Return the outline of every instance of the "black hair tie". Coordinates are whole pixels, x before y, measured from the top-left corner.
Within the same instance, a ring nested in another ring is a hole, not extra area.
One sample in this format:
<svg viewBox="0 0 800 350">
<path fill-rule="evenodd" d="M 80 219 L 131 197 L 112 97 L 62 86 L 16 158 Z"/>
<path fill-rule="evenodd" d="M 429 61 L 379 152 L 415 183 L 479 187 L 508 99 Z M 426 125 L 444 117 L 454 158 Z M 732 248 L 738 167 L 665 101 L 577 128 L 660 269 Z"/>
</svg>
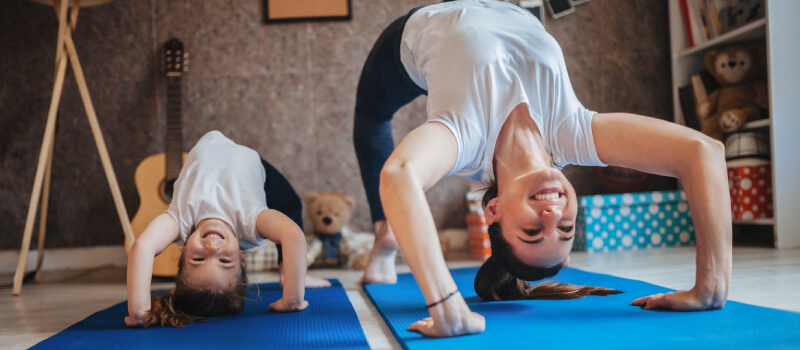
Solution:
<svg viewBox="0 0 800 350">
<path fill-rule="evenodd" d="M 440 300 L 430 304 L 426 306 L 426 308 L 430 308 L 444 302 L 457 293 L 459 293 L 459 291 L 457 288 L 456 290 L 450 293 L 446 296 Z"/>
</svg>

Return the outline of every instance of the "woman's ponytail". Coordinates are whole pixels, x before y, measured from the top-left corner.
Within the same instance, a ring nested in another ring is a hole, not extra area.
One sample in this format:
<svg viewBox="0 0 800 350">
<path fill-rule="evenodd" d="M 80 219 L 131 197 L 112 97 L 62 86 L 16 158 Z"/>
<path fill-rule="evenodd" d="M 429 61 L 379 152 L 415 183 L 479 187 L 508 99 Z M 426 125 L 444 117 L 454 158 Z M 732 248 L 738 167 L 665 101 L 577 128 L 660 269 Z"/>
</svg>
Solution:
<svg viewBox="0 0 800 350">
<path fill-rule="evenodd" d="M 478 296 L 485 300 L 515 300 L 520 298 L 512 297 L 518 295 L 516 288 L 517 281 L 520 281 L 499 265 L 494 257 L 489 257 L 480 268 L 476 275 L 474 283 L 474 288 Z"/>
<path fill-rule="evenodd" d="M 547 281 L 533 285 L 521 279 L 515 277 L 501 266 L 503 265 L 496 258 L 490 257 L 479 269 L 474 282 L 475 291 L 482 299 L 491 301 L 510 300 L 528 300 L 532 299 L 539 300 L 574 299 L 592 295 L 603 296 L 622 293 L 619 291 L 607 288 L 563 283 L 556 281 Z"/>
</svg>

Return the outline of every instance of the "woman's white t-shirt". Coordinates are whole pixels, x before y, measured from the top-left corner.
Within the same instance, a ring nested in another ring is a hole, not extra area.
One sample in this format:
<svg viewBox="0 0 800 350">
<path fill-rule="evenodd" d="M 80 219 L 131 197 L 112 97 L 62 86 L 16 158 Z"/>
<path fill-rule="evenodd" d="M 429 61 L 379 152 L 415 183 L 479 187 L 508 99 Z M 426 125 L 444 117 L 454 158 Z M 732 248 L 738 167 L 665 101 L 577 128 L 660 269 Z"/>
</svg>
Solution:
<svg viewBox="0 0 800 350">
<path fill-rule="evenodd" d="M 555 167 L 560 168 L 568 164 L 604 166 L 596 152 L 591 127 L 591 118 L 595 113 L 584 108 L 575 95 L 568 76 L 562 52 L 556 40 L 546 32 L 540 21 L 528 11 L 512 4 L 494 0 L 462 0 L 423 7 L 411 15 L 406 24 L 401 41 L 401 60 L 408 74 L 417 85 L 428 91 L 427 107 L 428 121 L 442 123 L 451 130 L 458 144 L 458 155 L 456 163 L 449 175 L 455 174 L 477 181 L 486 181 L 494 177 L 491 164 L 497 137 L 503 124 L 512 110 L 521 103 L 525 103 L 542 135 L 545 147 Z"/>
<path fill-rule="evenodd" d="M 179 176 L 174 185 L 174 195 L 167 211 L 176 221 L 179 227 L 179 235 L 175 243 L 180 246 L 184 245 L 197 224 L 203 219 L 212 218 L 220 219 L 230 225 L 239 241 L 240 249 L 249 249 L 260 245 L 266 240 L 257 234 L 256 224 L 258 213 L 268 209 L 264 189 L 267 174 L 257 152 L 247 147 L 236 144 L 218 131 L 211 131 L 204 135 L 187 155 Z"/>
</svg>

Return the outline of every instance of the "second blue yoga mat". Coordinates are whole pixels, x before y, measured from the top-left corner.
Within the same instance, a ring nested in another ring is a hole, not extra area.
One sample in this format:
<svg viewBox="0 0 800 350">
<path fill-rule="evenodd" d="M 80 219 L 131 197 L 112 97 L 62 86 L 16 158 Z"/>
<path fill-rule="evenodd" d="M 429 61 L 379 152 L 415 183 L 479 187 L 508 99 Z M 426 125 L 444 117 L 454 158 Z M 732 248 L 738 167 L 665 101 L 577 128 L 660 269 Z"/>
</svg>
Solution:
<svg viewBox="0 0 800 350">
<path fill-rule="evenodd" d="M 204 323 L 193 323 L 182 328 L 160 327 L 151 327 L 143 329 L 131 329 L 126 327 L 123 320 L 127 313 L 127 303 L 123 302 L 96 313 L 36 345 L 32 349 L 152 349 L 156 348 L 179 349 L 370 349 L 353 307 L 340 283 L 336 280 L 331 280 L 333 287 L 306 290 L 305 298 L 310 304 L 305 311 L 293 313 L 276 313 L 268 311 L 268 304 L 281 298 L 282 292 L 277 283 L 260 284 L 258 289 L 252 286 L 244 312 L 236 316 L 214 319 Z"/>
<path fill-rule="evenodd" d="M 480 334 L 449 338 L 430 338 L 406 330 L 410 324 L 427 316 L 424 298 L 411 274 L 400 274 L 395 285 L 366 285 L 365 290 L 402 346 L 407 349 L 457 349 L 461 348 L 498 349 L 530 348 L 545 349 L 694 349 L 800 349 L 800 313 L 778 310 L 729 301 L 723 309 L 703 312 L 677 312 L 644 310 L 629 304 L 636 298 L 673 290 L 644 282 L 567 268 L 561 271 L 555 279 L 562 282 L 606 287 L 624 291 L 623 294 L 602 297 L 594 296 L 570 300 L 540 300 L 484 302 L 474 293 L 473 282 L 478 268 L 452 269 L 453 277 L 471 309 L 486 317 L 486 331 Z"/>
</svg>

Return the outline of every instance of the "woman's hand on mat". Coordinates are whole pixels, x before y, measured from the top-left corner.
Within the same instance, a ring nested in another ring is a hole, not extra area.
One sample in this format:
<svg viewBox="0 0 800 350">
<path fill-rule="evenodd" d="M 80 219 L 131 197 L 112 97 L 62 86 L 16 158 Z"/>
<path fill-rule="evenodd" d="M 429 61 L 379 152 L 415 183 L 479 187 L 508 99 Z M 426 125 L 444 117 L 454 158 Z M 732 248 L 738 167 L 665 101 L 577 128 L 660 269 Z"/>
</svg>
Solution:
<svg viewBox="0 0 800 350">
<path fill-rule="evenodd" d="M 690 311 L 708 310 L 712 308 L 705 303 L 692 291 L 681 290 L 664 294 L 661 293 L 637 299 L 632 301 L 632 305 L 640 307 L 644 309 L 651 310 Z"/>
<path fill-rule="evenodd" d="M 415 331 L 427 336 L 436 337 L 445 337 L 479 333 L 485 331 L 485 318 L 481 315 L 471 311 L 464 305 L 467 312 L 459 312 L 460 316 L 452 317 L 447 317 L 437 324 L 432 317 L 429 317 L 414 323 L 407 329 L 410 331 Z M 431 307 L 431 312 L 435 312 Z"/>
<path fill-rule="evenodd" d="M 305 300 L 295 301 L 291 301 L 285 298 L 282 298 L 277 301 L 269 305 L 269 310 L 276 312 L 295 312 L 305 310 L 308 306 L 308 302 Z"/>
<path fill-rule="evenodd" d="M 131 316 L 126 316 L 124 320 L 126 325 L 127 326 L 133 328 L 142 328 L 150 326 L 156 324 L 157 320 L 148 313 L 145 313 L 141 315 Z"/>
</svg>

